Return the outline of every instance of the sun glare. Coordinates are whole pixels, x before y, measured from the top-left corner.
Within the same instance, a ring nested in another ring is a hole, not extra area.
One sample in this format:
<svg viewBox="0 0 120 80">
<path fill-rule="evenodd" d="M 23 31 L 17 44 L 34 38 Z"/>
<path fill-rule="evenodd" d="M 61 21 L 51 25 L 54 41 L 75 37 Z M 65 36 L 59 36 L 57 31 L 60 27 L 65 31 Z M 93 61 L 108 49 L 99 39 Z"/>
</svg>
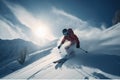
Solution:
<svg viewBox="0 0 120 80">
<path fill-rule="evenodd" d="M 40 21 L 37 22 L 39 23 L 35 23 L 34 28 L 33 26 L 32 30 L 34 34 L 34 36 L 36 36 L 38 38 L 45 38 L 50 32 L 50 31 L 47 24 L 44 23 Z"/>
<path fill-rule="evenodd" d="M 51 30 L 50 28 L 49 30 L 49 27 L 47 23 L 39 22 L 37 23 L 36 23 L 32 29 L 32 31 L 37 40 L 44 40 L 42 41 L 49 40 L 50 41 L 55 39 L 55 38 L 52 33 Z"/>
<path fill-rule="evenodd" d="M 42 38 L 46 36 L 48 36 L 46 35 L 50 33 L 49 32 L 47 28 L 43 27 L 39 27 L 35 29 L 34 28 L 34 33 L 36 37 Z"/>
</svg>

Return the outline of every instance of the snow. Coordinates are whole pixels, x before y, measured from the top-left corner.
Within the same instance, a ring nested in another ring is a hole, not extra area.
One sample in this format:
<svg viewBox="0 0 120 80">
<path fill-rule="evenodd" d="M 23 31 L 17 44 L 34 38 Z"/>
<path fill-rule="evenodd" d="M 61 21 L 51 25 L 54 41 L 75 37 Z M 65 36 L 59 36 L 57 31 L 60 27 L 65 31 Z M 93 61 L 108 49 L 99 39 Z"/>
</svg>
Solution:
<svg viewBox="0 0 120 80">
<path fill-rule="evenodd" d="M 39 51 L 37 51 L 28 56 L 26 63 L 22 66 L 25 66 L 1 78 L 4 79 L 120 79 L 120 69 L 119 71 L 120 63 L 120 42 L 119 44 L 120 38 L 120 34 L 117 33 L 120 31 L 120 24 L 118 24 L 110 28 L 100 32 L 100 34 L 98 33 L 99 38 L 97 37 L 92 38 L 92 39 L 85 38 L 80 42 L 82 43 L 84 42 L 84 44 L 82 44 L 84 49 L 86 49 L 90 52 L 86 54 L 82 51 L 80 49 L 76 51 L 76 54 L 77 56 L 67 61 L 63 64 L 62 68 L 58 69 L 54 69 L 56 64 L 53 63 L 53 61 L 60 59 L 62 55 L 60 54 L 58 49 L 57 49 L 56 45 L 48 46 L 44 47 L 44 49 Z M 13 64 L 17 67 L 20 66 L 16 63 Z M 12 66 L 8 65 L 7 68 L 9 68 Z M 79 36 L 80 39 L 81 37 L 81 35 L 77 35 Z M 54 41 L 56 44 L 57 42 L 56 40 L 56 42 Z M 62 48 L 61 51 L 63 52 Z M 83 41 L 86 41 L 86 44 L 85 42 Z M 44 56 L 42 55 L 45 54 Z M 101 34 L 101 38 L 100 36 Z M 84 48 L 85 47 L 87 48 Z M 40 57 L 41 56 L 43 57 Z M 30 63 L 31 62 L 33 63 Z M 29 63 L 31 64 L 28 64 Z"/>
</svg>

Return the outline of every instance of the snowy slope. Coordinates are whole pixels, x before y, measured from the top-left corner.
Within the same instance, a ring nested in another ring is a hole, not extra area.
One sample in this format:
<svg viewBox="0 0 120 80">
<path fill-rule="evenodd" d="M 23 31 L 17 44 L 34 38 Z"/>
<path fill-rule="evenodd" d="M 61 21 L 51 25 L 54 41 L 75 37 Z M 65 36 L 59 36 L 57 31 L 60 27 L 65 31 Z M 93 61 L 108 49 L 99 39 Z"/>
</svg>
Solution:
<svg viewBox="0 0 120 80">
<path fill-rule="evenodd" d="M 26 79 L 39 78 L 74 78 L 72 79 L 76 78 L 80 78 L 84 77 L 82 73 L 82 76 L 80 72 L 79 74 L 79 71 L 73 69 L 69 69 L 65 68 L 65 67 L 64 65 L 62 70 L 55 70 L 54 66 L 55 66 L 52 62 L 60 58 L 60 56 L 56 53 L 58 53 L 55 47 L 53 51 L 52 52 L 52 53 L 45 57 L 41 59 L 40 59 L 26 67 L 20 70 L 16 71 L 13 73 L 3 78 L 8 78 L 6 79 L 11 78 L 17 79 L 21 78 L 24 79 L 28 78 Z"/>
<path fill-rule="evenodd" d="M 86 49 L 90 52 L 87 54 L 82 54 L 84 53 L 80 50 L 77 50 L 76 53 L 77 56 L 65 62 L 61 69 L 55 69 L 55 64 L 51 63 L 56 60 L 57 60 L 62 57 L 61 56 L 58 49 L 57 50 L 56 45 L 53 45 L 54 48 L 48 47 L 47 46 L 44 50 L 35 52 L 32 56 L 35 54 L 37 54 L 37 56 L 34 56 L 38 59 L 37 60 L 29 65 L 14 72 L 2 78 L 5 79 L 112 79 L 110 78 L 119 79 L 120 77 L 120 68 L 119 70 L 120 64 L 120 42 L 119 44 L 120 38 L 120 34 L 118 34 L 120 30 L 120 24 L 118 24 L 114 26 L 101 32 L 97 37 L 90 40 L 86 40 L 85 39 L 86 43 L 81 43 L 83 47 L 87 47 L 84 49 Z M 43 57 L 37 57 L 38 55 L 41 56 L 40 54 L 47 54 Z M 29 62 L 32 58 L 27 61 Z M 79 37 L 82 35 L 78 35 Z M 83 42 L 85 41 L 80 41 Z M 27 62 L 26 63 L 27 65 Z"/>
</svg>

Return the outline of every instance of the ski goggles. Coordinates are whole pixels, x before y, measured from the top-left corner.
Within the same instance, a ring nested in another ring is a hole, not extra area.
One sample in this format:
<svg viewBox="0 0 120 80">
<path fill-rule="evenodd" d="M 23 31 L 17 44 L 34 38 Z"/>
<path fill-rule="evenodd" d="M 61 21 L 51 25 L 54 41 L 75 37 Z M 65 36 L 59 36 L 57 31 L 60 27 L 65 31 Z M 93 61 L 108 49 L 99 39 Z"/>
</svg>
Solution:
<svg viewBox="0 0 120 80">
<path fill-rule="evenodd" d="M 67 36 L 68 34 L 68 32 L 64 32 L 63 35 Z"/>
</svg>

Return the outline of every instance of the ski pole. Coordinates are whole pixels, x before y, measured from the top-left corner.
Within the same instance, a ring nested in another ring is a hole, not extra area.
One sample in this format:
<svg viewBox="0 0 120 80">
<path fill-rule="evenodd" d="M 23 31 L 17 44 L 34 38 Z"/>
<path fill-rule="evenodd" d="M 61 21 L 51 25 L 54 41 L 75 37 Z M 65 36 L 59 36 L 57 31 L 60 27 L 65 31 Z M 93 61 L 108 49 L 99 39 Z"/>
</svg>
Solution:
<svg viewBox="0 0 120 80">
<path fill-rule="evenodd" d="M 81 48 L 79 49 L 83 50 L 86 54 L 87 53 L 89 52 Z"/>
</svg>

